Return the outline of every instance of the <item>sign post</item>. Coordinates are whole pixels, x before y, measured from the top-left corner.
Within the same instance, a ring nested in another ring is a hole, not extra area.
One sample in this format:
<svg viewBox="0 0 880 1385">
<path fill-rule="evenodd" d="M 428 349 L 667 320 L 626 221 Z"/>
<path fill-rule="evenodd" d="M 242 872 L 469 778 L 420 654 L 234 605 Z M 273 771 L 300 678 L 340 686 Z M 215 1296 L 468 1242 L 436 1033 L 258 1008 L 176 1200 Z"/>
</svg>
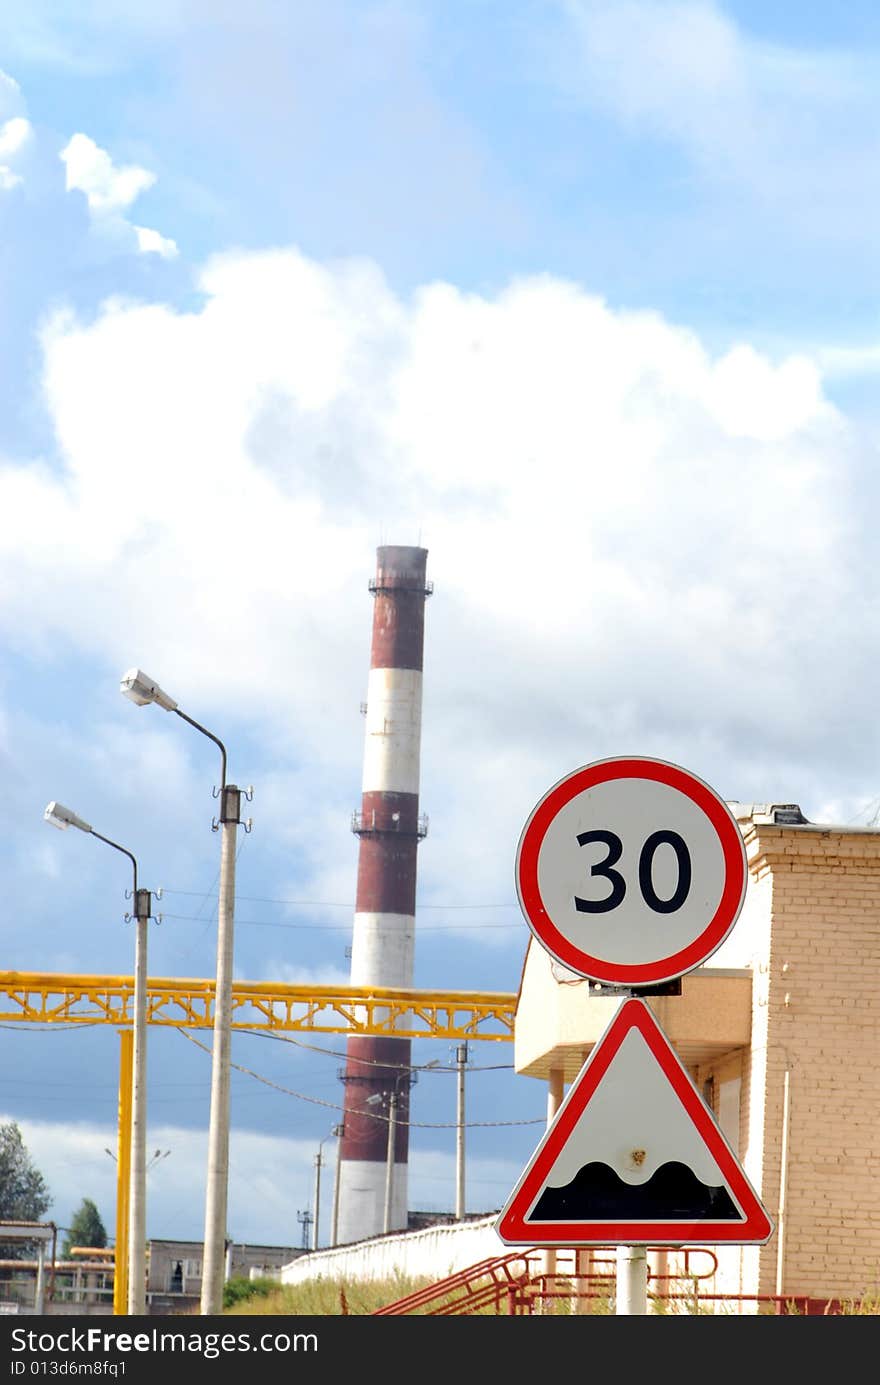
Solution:
<svg viewBox="0 0 880 1385">
<path fill-rule="evenodd" d="M 749 874 L 741 832 L 726 803 L 701 779 L 676 765 L 652 758 L 626 756 L 582 766 L 553 786 L 535 806 L 522 831 L 516 854 L 516 883 L 522 911 L 534 936 L 557 961 L 575 973 L 618 990 L 626 997 L 584 1064 L 496 1223 L 500 1238 L 510 1244 L 577 1245 L 617 1244 L 617 1313 L 647 1313 L 646 1247 L 650 1244 L 696 1244 L 707 1239 L 729 1243 L 764 1242 L 772 1235 L 773 1225 L 713 1117 L 641 994 L 659 989 L 702 964 L 729 935 L 742 909 Z"/>
</svg>

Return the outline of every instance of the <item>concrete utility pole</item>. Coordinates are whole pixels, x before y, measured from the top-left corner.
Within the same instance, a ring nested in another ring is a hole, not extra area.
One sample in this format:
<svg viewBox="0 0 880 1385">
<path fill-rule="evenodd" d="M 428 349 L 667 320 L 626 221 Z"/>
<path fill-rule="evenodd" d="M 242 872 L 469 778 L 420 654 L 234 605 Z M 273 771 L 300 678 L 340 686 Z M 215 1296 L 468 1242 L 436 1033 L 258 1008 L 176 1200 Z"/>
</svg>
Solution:
<svg viewBox="0 0 880 1385">
<path fill-rule="evenodd" d="M 212 1071 L 201 1309 L 202 1315 L 216 1315 L 222 1311 L 227 1215 L 230 1113 L 230 1079 L 233 955 L 233 916 L 234 912 L 236 833 L 240 811 L 240 791 L 235 785 L 224 785 L 221 791 L 221 866 L 219 888 L 217 960 L 213 1038 Z"/>
<path fill-rule="evenodd" d="M 386 1159 L 386 1169 L 383 1230 L 386 1234 L 391 1228 L 391 1219 L 394 1161 L 399 1093 L 399 1087 L 396 1083 L 388 1095 L 389 1108 Z"/>
<path fill-rule="evenodd" d="M 70 809 L 53 800 L 44 811 L 44 819 L 62 831 L 72 826 L 95 837 L 127 857 L 132 864 L 133 878 L 132 899 L 136 926 L 133 1009 L 133 1046 L 130 1131 L 130 1164 L 128 1193 L 128 1212 L 127 1311 L 129 1315 L 144 1315 L 146 1311 L 146 1136 L 147 974 L 147 927 L 151 912 L 151 892 L 138 886 L 138 869 L 136 857 L 125 847 L 102 835 Z M 114 1308 L 117 1304 L 117 1295 L 114 1290 Z"/>
<path fill-rule="evenodd" d="M 465 1215 L 465 1073 L 465 1069 L 468 1057 L 468 1046 L 466 1042 L 456 1046 L 456 1060 L 458 1069 L 457 1082 L 456 1194 L 456 1220 L 461 1221 Z"/>
<path fill-rule="evenodd" d="M 220 818 L 212 827 L 221 829 L 221 855 L 218 914 L 217 965 L 216 970 L 204 1244 L 200 1311 L 204 1316 L 221 1314 L 226 1261 L 230 1104 L 231 1029 L 234 939 L 236 832 L 240 819 L 241 791 L 235 784 L 227 784 L 227 752 L 224 743 L 212 732 L 181 710 L 176 701 L 142 670 L 133 667 L 121 679 L 120 691 L 137 705 L 156 704 L 179 717 L 218 746 L 221 755 Z M 246 790 L 245 797 L 252 798 L 252 790 Z M 243 825 L 250 831 L 250 820 Z"/>
<path fill-rule="evenodd" d="M 338 1222 L 341 1154 L 344 1129 L 344 1123 L 340 1122 L 333 1127 L 332 1133 L 337 1140 L 337 1146 L 332 1213 L 330 1239 L 331 1248 L 336 1246 L 338 1238 Z"/>
<path fill-rule="evenodd" d="M 323 1146 L 327 1139 L 332 1137 L 333 1131 L 324 1136 L 319 1143 L 318 1151 L 315 1156 L 314 1211 L 312 1249 L 317 1251 L 319 1244 L 320 1202 L 321 1176 L 321 1171 L 323 1164 L 322 1152 Z"/>
</svg>

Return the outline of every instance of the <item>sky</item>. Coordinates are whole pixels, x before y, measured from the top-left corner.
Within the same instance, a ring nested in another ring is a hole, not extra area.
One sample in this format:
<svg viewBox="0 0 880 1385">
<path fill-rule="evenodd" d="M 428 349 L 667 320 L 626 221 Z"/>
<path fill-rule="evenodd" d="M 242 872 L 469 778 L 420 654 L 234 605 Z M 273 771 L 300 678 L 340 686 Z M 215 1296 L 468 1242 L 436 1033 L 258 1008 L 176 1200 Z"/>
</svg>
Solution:
<svg viewBox="0 0 880 1385">
<path fill-rule="evenodd" d="M 875 710 L 880 329 L 880 12 L 865 0 L 842 7 L 774 0 L 324 0 L 319 6 L 268 0 L 34 0 L 0 11 L 0 849 L 3 970 L 132 975 L 131 864 L 93 837 L 52 831 L 42 812 L 57 799 L 133 854 L 161 918 L 148 927 L 152 976 L 213 977 L 219 864 L 217 748 L 178 718 L 119 696 L 122 673 L 139 666 L 228 748 L 230 782 L 254 788 L 237 863 L 235 974 L 240 980 L 345 983 L 358 862 L 350 815 L 359 806 L 376 548 L 385 543 L 428 549 L 420 803 L 430 829 L 419 849 L 416 987 L 516 992 L 530 932 L 517 903 L 513 863 L 522 826 L 545 791 L 579 766 L 630 753 L 680 764 L 732 802 L 798 802 L 809 821 L 866 826 L 880 819 L 880 761 Z M 319 1149 L 325 1161 L 319 1236 L 326 1243 L 345 1036 L 234 1036 L 228 1234 L 252 1243 L 301 1245 Z M 113 1232 L 119 1041 L 114 1028 L 11 1024 L 0 1028 L 0 1120 L 15 1120 L 54 1197 L 48 1215 L 63 1227 L 88 1196 Z M 210 1062 L 205 1031 L 150 1030 L 148 1063 L 148 1237 L 202 1240 Z M 467 1079 L 467 1210 L 499 1210 L 537 1147 L 547 1107 L 543 1083 L 513 1073 L 513 1044 L 473 1042 Z M 410 1207 L 452 1211 L 456 1192 L 454 1043 L 417 1039 L 411 1130 Z"/>
</svg>

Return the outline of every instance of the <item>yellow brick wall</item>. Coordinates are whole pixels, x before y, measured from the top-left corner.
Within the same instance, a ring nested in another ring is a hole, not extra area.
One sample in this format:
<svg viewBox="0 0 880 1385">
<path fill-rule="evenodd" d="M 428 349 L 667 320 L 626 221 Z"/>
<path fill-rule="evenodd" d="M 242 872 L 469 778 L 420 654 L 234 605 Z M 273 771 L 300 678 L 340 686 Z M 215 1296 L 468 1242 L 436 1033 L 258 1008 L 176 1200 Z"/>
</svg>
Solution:
<svg viewBox="0 0 880 1385">
<path fill-rule="evenodd" d="M 759 1257 L 758 1292 L 776 1293 L 780 1253 L 782 1290 L 819 1297 L 854 1296 L 880 1289 L 880 1181 L 877 1174 L 880 1137 L 880 832 L 810 827 L 751 826 L 744 832 L 751 872 L 750 889 L 766 897 L 766 928 L 755 930 L 753 1009 L 749 1095 L 744 1082 L 741 1161 L 772 1217 L 778 1217 L 786 1069 L 789 1073 L 789 1122 L 785 1216 Z"/>
</svg>

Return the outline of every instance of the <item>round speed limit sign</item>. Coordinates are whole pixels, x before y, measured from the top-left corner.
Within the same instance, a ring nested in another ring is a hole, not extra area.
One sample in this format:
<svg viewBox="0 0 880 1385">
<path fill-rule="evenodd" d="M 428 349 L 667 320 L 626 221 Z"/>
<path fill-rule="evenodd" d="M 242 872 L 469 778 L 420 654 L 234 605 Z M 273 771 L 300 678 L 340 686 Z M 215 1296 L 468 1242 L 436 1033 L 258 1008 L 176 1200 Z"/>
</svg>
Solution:
<svg viewBox="0 0 880 1385">
<path fill-rule="evenodd" d="M 702 964 L 729 935 L 744 903 L 747 881 L 746 853 L 740 830 L 726 803 L 700 778 L 674 764 L 650 758 L 618 757 L 584 765 L 554 785 L 535 806 L 521 834 L 516 856 L 516 881 L 521 908 L 534 935 L 557 960 L 574 972 L 606 984 L 631 986 L 652 985 L 672 980 Z"/>
</svg>

